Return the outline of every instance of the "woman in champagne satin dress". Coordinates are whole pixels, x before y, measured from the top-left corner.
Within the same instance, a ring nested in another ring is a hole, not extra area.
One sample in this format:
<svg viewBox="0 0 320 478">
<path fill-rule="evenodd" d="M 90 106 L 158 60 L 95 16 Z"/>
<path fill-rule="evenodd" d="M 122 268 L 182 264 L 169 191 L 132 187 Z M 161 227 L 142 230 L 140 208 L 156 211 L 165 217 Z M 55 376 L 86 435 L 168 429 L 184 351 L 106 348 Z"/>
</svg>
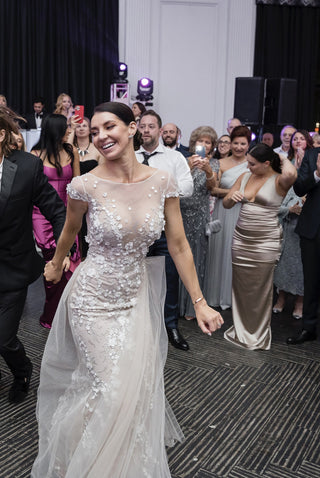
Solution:
<svg viewBox="0 0 320 478">
<path fill-rule="evenodd" d="M 248 165 L 250 172 L 241 175 L 223 201 L 224 207 L 231 208 L 238 203 L 242 203 L 239 218 L 234 233 L 232 247 L 232 296 L 233 326 L 226 331 L 224 335 L 227 340 L 237 345 L 250 350 L 261 349 L 268 350 L 271 346 L 271 328 L 270 324 L 272 309 L 273 287 L 273 273 L 276 262 L 279 258 L 282 232 L 278 219 L 278 211 L 283 199 L 295 180 L 297 175 L 295 167 L 285 157 L 281 157 L 268 146 L 261 143 L 254 147 L 248 155 Z"/>
</svg>

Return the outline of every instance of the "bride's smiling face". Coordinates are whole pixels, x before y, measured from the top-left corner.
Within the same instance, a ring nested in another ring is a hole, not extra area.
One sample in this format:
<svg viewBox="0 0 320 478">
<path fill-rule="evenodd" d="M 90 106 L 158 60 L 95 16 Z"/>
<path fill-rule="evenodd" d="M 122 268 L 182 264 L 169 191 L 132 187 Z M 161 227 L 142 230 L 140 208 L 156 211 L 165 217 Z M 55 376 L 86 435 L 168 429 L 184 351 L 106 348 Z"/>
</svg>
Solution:
<svg viewBox="0 0 320 478">
<path fill-rule="evenodd" d="M 129 136 L 134 135 L 136 130 L 136 126 L 134 122 L 127 125 L 118 117 L 112 113 L 106 112 L 98 112 L 93 117 L 91 121 L 91 132 L 94 145 L 98 150 L 106 159 L 111 160 L 117 159 L 123 155 L 129 146 L 130 142 Z"/>
</svg>

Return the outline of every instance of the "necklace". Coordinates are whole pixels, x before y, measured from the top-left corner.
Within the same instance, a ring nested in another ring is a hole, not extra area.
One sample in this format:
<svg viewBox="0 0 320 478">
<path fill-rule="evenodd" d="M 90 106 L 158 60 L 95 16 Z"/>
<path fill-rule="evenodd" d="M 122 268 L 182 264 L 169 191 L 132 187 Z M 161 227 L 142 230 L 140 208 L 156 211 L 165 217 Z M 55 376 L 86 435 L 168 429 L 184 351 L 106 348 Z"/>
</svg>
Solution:
<svg viewBox="0 0 320 478">
<path fill-rule="evenodd" d="M 90 141 L 89 142 L 89 143 L 86 149 L 85 150 L 81 150 L 80 147 L 77 147 L 78 153 L 79 153 L 80 157 L 84 157 L 85 155 L 89 153 Z"/>
</svg>

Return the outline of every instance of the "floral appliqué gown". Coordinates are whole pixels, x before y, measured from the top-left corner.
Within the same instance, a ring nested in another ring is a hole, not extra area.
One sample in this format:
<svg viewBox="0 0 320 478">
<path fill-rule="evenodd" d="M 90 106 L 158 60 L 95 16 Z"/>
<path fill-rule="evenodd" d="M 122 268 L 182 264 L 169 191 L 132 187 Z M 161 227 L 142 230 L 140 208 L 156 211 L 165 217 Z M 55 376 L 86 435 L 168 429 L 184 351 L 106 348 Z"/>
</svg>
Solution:
<svg viewBox="0 0 320 478">
<path fill-rule="evenodd" d="M 166 289 L 163 257 L 146 258 L 148 247 L 159 237 L 164 226 L 164 205 L 166 197 L 178 196 L 177 188 L 169 173 L 157 169 L 148 179 L 137 183 L 117 183 L 99 178 L 90 173 L 74 178 L 68 188 L 69 197 L 89 203 L 87 216 L 89 249 L 87 258 L 75 271 L 62 296 L 45 349 L 41 369 L 37 411 L 39 426 L 39 453 L 31 473 L 32 478 L 121 478 L 161 478 L 170 477 L 165 447 L 183 439 L 183 435 L 165 398 L 164 391 L 163 372 L 167 351 L 167 337 L 164 325 L 163 314 Z"/>
</svg>

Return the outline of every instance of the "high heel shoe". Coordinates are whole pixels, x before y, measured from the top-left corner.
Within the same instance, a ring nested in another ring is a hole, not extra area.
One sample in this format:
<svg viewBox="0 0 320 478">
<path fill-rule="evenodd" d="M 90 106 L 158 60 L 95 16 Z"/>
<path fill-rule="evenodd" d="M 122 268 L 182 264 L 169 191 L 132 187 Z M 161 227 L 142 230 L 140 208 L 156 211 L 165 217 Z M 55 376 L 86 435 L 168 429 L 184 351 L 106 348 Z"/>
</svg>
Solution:
<svg viewBox="0 0 320 478">
<path fill-rule="evenodd" d="M 302 319 L 302 312 L 298 311 L 299 310 L 294 310 L 292 316 L 293 318 L 297 320 Z"/>
<path fill-rule="evenodd" d="M 283 311 L 283 307 L 281 307 L 276 304 L 275 305 L 272 310 L 274 314 L 277 314 L 282 312 Z"/>
</svg>

